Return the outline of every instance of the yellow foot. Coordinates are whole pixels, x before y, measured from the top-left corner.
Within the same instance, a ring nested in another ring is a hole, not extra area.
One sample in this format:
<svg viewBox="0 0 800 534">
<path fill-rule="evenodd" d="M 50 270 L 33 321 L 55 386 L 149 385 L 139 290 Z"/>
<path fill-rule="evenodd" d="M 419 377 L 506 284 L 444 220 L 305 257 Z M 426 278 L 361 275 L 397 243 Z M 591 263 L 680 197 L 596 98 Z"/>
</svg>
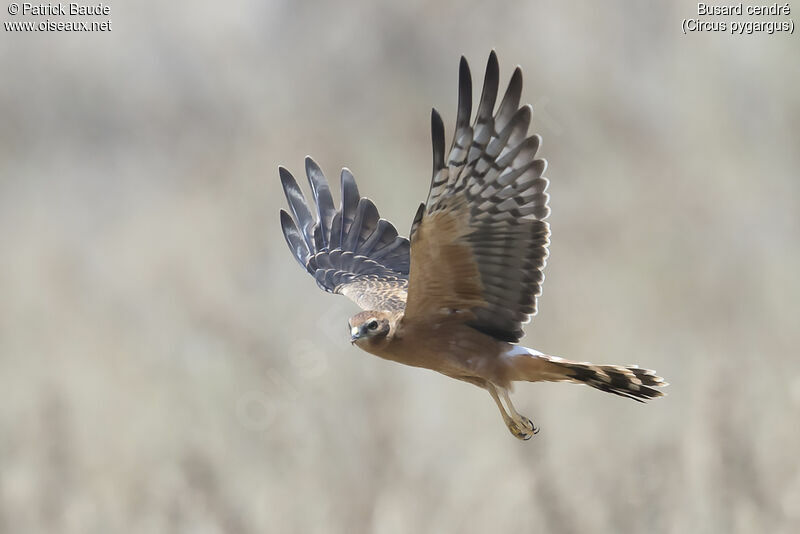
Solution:
<svg viewBox="0 0 800 534">
<path fill-rule="evenodd" d="M 509 418 L 509 419 L 506 423 L 512 435 L 521 440 L 529 440 L 534 435 L 538 433 L 539 431 L 527 417 L 520 415 L 521 424 Z"/>
</svg>

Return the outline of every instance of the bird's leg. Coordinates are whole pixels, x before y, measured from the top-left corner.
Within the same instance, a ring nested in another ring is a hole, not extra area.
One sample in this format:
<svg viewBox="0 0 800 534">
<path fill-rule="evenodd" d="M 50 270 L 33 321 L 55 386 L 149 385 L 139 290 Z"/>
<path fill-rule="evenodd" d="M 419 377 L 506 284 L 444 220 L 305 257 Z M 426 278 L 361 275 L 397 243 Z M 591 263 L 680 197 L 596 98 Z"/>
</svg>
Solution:
<svg viewBox="0 0 800 534">
<path fill-rule="evenodd" d="M 523 415 L 519 414 L 516 410 L 510 398 L 508 390 L 505 388 L 499 388 L 507 406 L 508 406 L 512 419 L 524 428 L 528 429 L 533 434 L 537 434 L 539 430 L 538 428 L 534 426 L 531 420 Z M 529 436 L 525 439 L 531 438 Z"/>
<path fill-rule="evenodd" d="M 508 395 L 507 389 L 487 383 L 486 388 L 494 400 L 498 407 L 505 423 L 512 434 L 519 439 L 524 440 L 530 439 L 538 430 L 527 417 L 520 415 L 515 409 Z M 509 415 L 498 394 L 498 388 L 505 400 L 512 415 Z"/>
<path fill-rule="evenodd" d="M 506 425 L 511 429 L 514 422 L 511 418 L 507 413 L 505 408 L 501 402 L 497 393 L 493 385 L 489 384 L 486 387 L 499 409 Z"/>
</svg>

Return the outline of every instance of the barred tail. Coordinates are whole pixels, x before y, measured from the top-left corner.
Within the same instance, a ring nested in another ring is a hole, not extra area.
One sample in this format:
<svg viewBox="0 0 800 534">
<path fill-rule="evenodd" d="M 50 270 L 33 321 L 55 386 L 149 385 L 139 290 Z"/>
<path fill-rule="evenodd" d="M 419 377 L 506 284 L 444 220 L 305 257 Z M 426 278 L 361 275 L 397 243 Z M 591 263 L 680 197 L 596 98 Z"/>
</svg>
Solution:
<svg viewBox="0 0 800 534">
<path fill-rule="evenodd" d="M 665 395 L 658 389 L 668 385 L 663 378 L 656 375 L 654 371 L 633 366 L 597 365 L 585 362 L 576 362 L 543 354 L 531 349 L 516 346 L 504 355 L 509 359 L 512 380 L 531 381 L 566 381 L 585 384 L 597 389 L 642 402 Z"/>
<path fill-rule="evenodd" d="M 583 383 L 597 389 L 642 402 L 665 395 L 658 388 L 668 385 L 663 378 L 656 375 L 654 371 L 640 368 L 636 366 L 596 365 L 585 363 L 577 363 L 564 361 L 560 364 L 569 372 L 569 376 L 572 381 Z"/>
</svg>

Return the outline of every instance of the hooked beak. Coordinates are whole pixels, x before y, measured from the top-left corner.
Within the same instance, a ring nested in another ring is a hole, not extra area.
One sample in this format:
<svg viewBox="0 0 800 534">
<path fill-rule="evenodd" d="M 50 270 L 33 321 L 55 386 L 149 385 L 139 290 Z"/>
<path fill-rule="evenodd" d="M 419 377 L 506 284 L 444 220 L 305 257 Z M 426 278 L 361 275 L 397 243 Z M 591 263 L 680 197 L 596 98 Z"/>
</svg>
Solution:
<svg viewBox="0 0 800 534">
<path fill-rule="evenodd" d="M 353 326 L 350 330 L 350 340 L 351 344 L 356 343 L 354 342 L 360 338 L 360 332 L 359 328 Z"/>
</svg>

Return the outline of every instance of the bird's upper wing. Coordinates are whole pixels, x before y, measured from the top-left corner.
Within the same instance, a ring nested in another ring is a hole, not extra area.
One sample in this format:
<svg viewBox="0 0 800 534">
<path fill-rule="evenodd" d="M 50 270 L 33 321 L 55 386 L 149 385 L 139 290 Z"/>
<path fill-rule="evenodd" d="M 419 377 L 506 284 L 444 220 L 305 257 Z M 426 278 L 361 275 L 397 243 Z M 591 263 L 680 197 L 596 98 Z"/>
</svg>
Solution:
<svg viewBox="0 0 800 534">
<path fill-rule="evenodd" d="M 309 206 L 294 177 L 282 166 L 279 170 L 281 181 L 292 215 L 282 209 L 280 215 L 282 229 L 288 245 L 297 260 L 315 279 L 320 288 L 328 292 L 344 294 L 365 310 L 403 311 L 405 305 L 409 268 L 409 240 L 399 236 L 393 224 L 380 218 L 375 205 L 367 197 L 360 197 L 353 175 L 345 168 L 341 174 L 341 206 L 336 210 L 328 183 L 318 165 L 310 158 L 306 158 L 306 171 L 316 206 L 316 217 L 312 216 Z"/>
<path fill-rule="evenodd" d="M 445 316 L 465 322 L 476 329 L 501 340 L 515 342 L 523 336 L 522 326 L 536 311 L 536 299 L 540 294 L 549 241 L 549 225 L 543 220 L 549 215 L 547 181 L 542 175 L 547 162 L 534 158 L 541 140 L 538 136 L 527 136 L 532 110 L 530 106 L 519 107 L 522 84 L 521 69 L 515 70 L 499 108 L 494 112 L 498 90 L 499 70 L 496 55 L 492 52 L 488 61 L 482 95 L 474 123 L 470 126 L 472 101 L 471 76 L 467 61 L 462 57 L 460 66 L 458 111 L 454 139 L 446 161 L 443 123 L 436 109 L 432 112 L 433 176 L 427 203 L 420 206 L 412 226 L 410 278 L 405 320 L 422 320 Z"/>
</svg>

